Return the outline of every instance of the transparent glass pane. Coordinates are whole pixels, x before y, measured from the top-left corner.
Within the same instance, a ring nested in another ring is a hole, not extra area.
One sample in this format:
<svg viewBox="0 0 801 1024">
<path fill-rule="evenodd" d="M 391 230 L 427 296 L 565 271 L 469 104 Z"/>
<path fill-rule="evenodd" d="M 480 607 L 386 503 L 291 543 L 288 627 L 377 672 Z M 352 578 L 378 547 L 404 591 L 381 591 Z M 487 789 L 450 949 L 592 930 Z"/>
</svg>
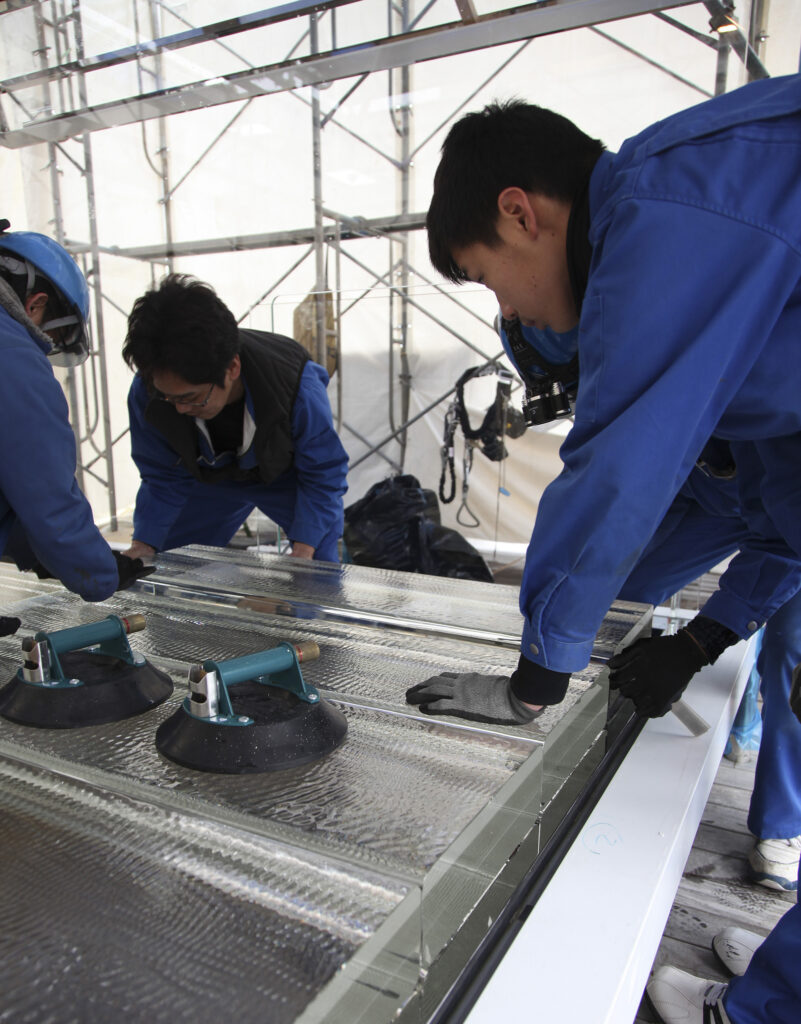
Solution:
<svg viewBox="0 0 801 1024">
<path fill-rule="evenodd" d="M 4 1015 L 10 1020 L 120 1020 L 130 1016 L 160 1022 L 245 1019 L 290 1024 L 372 937 L 397 906 L 417 902 L 416 890 L 349 865 L 346 871 L 326 859 L 200 818 L 149 804 L 65 776 L 0 758 L 0 844 L 4 852 L 0 889 L 5 921 L 0 976 Z"/>
<path fill-rule="evenodd" d="M 355 566 L 310 566 L 279 556 L 191 549 L 160 557 L 155 582 L 90 606 L 51 582 L 32 580 L 4 566 L 0 575 L 8 609 L 24 620 L 20 635 L 94 622 L 109 614 L 144 613 L 148 626 L 130 637 L 132 647 L 172 674 L 177 690 L 164 705 L 124 722 L 73 730 L 39 730 L 0 719 L 0 788 L 8 764 L 25 778 L 8 783 L 11 789 L 42 785 L 65 795 L 63 813 L 34 861 L 45 880 L 60 869 L 53 852 L 79 846 L 84 863 L 104 863 L 128 843 L 130 810 L 143 844 L 129 871 L 71 887 L 76 899 L 104 899 L 103 885 L 118 887 L 134 949 L 148 925 L 149 903 L 137 909 L 128 893 L 139 884 L 140 859 L 159 899 L 162 865 L 185 867 L 222 890 L 211 910 L 222 917 L 219 932 L 239 950 L 237 896 L 269 891 L 242 920 L 265 937 L 258 956 L 268 957 L 272 942 L 298 943 L 317 968 L 310 972 L 302 956 L 289 974 L 273 979 L 288 1020 L 370 1022 L 430 1015 L 518 884 L 602 753 L 607 696 L 602 664 L 593 664 L 572 678 L 566 699 L 528 726 L 515 729 L 424 717 L 404 703 L 405 687 L 439 671 L 512 672 L 519 656 L 515 645 L 468 641 L 457 630 L 499 625 L 514 608 L 514 589 L 401 573 L 380 573 Z M 223 661 L 278 644 L 312 639 L 320 643 L 321 657 L 303 666 L 304 677 L 348 717 L 348 735 L 342 746 L 321 761 L 269 774 L 230 776 L 193 772 L 161 757 L 154 746 L 155 730 L 182 702 L 188 665 L 203 659 Z M 609 616 L 607 642 L 615 644 L 641 625 L 647 609 L 631 604 Z M 181 909 L 175 916 L 178 949 L 194 917 L 182 876 L 169 882 Z M 0 677 L 10 678 L 20 664 L 20 636 L 0 638 Z M 38 936 L 49 897 L 44 884 L 41 898 L 22 910 L 26 929 Z M 263 979 L 242 984 L 240 999 L 279 998 Z M 125 972 L 122 989 L 135 991 L 150 961 Z M 69 931 L 76 906 L 66 898 L 52 907 Z M 203 972 L 184 998 L 188 1013 L 205 992 Z M 85 967 L 90 977 L 103 980 L 108 965 L 91 954 Z M 242 951 L 242 968 L 261 978 L 258 958 Z M 46 956 L 41 969 L 58 972 L 69 965 Z M 297 616 L 297 608 L 324 608 L 327 617 Z M 240 850 L 258 852 L 257 863 L 237 860 Z M 411 608 L 424 626 L 405 628 Z M 272 607 L 288 600 L 294 614 Z M 73 803 L 90 808 L 72 818 Z M 81 943 L 88 924 L 76 921 Z M 387 621 L 375 625 L 376 608 Z"/>
</svg>

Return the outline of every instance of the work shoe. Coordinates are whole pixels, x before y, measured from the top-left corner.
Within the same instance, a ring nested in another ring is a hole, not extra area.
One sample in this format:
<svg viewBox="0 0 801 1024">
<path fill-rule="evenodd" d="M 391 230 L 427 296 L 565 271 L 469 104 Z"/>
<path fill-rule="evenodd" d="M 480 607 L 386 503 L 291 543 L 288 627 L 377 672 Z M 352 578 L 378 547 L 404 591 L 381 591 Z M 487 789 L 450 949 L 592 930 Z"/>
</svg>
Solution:
<svg viewBox="0 0 801 1024">
<path fill-rule="evenodd" d="M 712 941 L 712 948 L 719 961 L 732 975 L 741 976 L 747 968 L 754 953 L 764 940 L 764 936 L 735 926 L 730 926 L 715 935 Z"/>
<path fill-rule="evenodd" d="M 743 745 L 738 739 L 731 735 L 728 740 L 723 757 L 736 765 L 742 765 L 747 764 L 756 758 L 759 744 L 754 747 Z"/>
<path fill-rule="evenodd" d="M 663 966 L 656 971 L 646 988 L 647 995 L 653 1009 L 664 1024 L 732 1024 L 721 1002 L 728 985 L 696 977 L 672 966 Z"/>
<path fill-rule="evenodd" d="M 784 891 L 797 891 L 799 860 L 801 853 L 801 835 L 787 839 L 759 839 L 748 856 L 752 879 L 756 882 L 768 888 Z"/>
</svg>

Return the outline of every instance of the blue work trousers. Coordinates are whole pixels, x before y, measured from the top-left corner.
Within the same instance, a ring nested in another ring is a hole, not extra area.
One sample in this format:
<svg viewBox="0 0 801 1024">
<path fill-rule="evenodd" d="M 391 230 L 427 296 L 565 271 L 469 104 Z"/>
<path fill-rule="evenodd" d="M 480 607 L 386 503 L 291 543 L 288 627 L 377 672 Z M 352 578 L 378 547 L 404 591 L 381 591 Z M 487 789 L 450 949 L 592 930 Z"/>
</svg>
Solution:
<svg viewBox="0 0 801 1024">
<path fill-rule="evenodd" d="M 762 680 L 763 728 L 748 821 L 749 830 L 759 838 L 789 838 L 801 834 L 801 724 L 788 706 L 793 667 L 801 661 L 801 591 L 775 613 L 766 624 L 758 665 Z M 746 533 L 741 519 L 708 513 L 696 501 L 676 499 L 620 593 L 620 599 L 662 604 L 673 594 L 737 550 Z M 796 1020 L 801 1021 L 801 1007 Z"/>
<path fill-rule="evenodd" d="M 294 511 L 294 489 L 260 488 L 262 496 L 258 503 L 243 498 L 241 491 L 197 482 L 161 547 L 164 551 L 191 544 L 225 547 L 256 506 L 283 530 L 288 538 Z M 313 559 L 334 562 L 339 562 L 338 544 L 340 530 L 333 528 L 318 542 Z"/>
<path fill-rule="evenodd" d="M 801 1018 L 801 928 L 801 907 L 797 903 L 780 920 L 756 952 L 743 976 L 731 980 L 723 1003 L 733 1024 L 797 1024 Z"/>
</svg>

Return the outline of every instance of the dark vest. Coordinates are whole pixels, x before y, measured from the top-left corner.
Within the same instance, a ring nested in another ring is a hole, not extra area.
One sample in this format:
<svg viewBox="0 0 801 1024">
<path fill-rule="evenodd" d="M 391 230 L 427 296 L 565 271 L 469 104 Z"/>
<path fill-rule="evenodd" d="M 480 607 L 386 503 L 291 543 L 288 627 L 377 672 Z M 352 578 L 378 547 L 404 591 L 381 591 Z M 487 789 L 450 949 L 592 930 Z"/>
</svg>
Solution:
<svg viewBox="0 0 801 1024">
<path fill-rule="evenodd" d="M 240 355 L 243 377 L 253 402 L 256 429 L 253 443 L 258 469 L 242 469 L 235 463 L 216 468 L 199 462 L 198 432 L 193 417 L 179 413 L 169 402 L 150 400 L 145 411 L 145 420 L 161 433 L 179 457 L 182 465 L 200 481 L 211 484 L 229 480 L 258 481 L 269 484 L 292 466 L 294 454 L 291 427 L 292 411 L 299 387 L 301 376 L 309 355 L 298 343 L 287 337 L 258 331 L 239 329 Z"/>
</svg>

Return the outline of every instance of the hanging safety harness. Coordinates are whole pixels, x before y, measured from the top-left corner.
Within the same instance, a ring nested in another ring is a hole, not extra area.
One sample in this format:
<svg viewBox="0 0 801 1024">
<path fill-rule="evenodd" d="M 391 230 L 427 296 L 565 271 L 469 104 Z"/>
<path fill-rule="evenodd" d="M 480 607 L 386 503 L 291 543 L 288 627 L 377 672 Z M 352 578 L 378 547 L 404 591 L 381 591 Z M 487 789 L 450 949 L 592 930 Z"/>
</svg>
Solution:
<svg viewBox="0 0 801 1024">
<path fill-rule="evenodd" d="M 461 427 L 464 438 L 463 473 L 461 491 L 462 500 L 455 520 L 462 526 L 477 526 L 481 523 L 467 505 L 469 478 L 476 446 L 490 461 L 499 462 L 509 455 L 503 440 L 507 436 L 513 438 L 520 437 L 526 428 L 522 414 L 510 405 L 512 373 L 492 362 L 481 367 L 471 367 L 457 380 L 454 397 L 445 414 L 441 460 L 442 464 L 438 495 L 443 504 L 450 504 L 455 497 L 454 441 L 457 427 Z M 495 399 L 484 415 L 481 425 L 476 429 L 472 428 L 464 400 L 464 388 L 469 380 L 497 373 L 498 378 Z M 469 515 L 472 521 L 462 521 L 463 512 Z M 449 485 L 449 491 L 446 495 L 446 481 Z"/>
</svg>

